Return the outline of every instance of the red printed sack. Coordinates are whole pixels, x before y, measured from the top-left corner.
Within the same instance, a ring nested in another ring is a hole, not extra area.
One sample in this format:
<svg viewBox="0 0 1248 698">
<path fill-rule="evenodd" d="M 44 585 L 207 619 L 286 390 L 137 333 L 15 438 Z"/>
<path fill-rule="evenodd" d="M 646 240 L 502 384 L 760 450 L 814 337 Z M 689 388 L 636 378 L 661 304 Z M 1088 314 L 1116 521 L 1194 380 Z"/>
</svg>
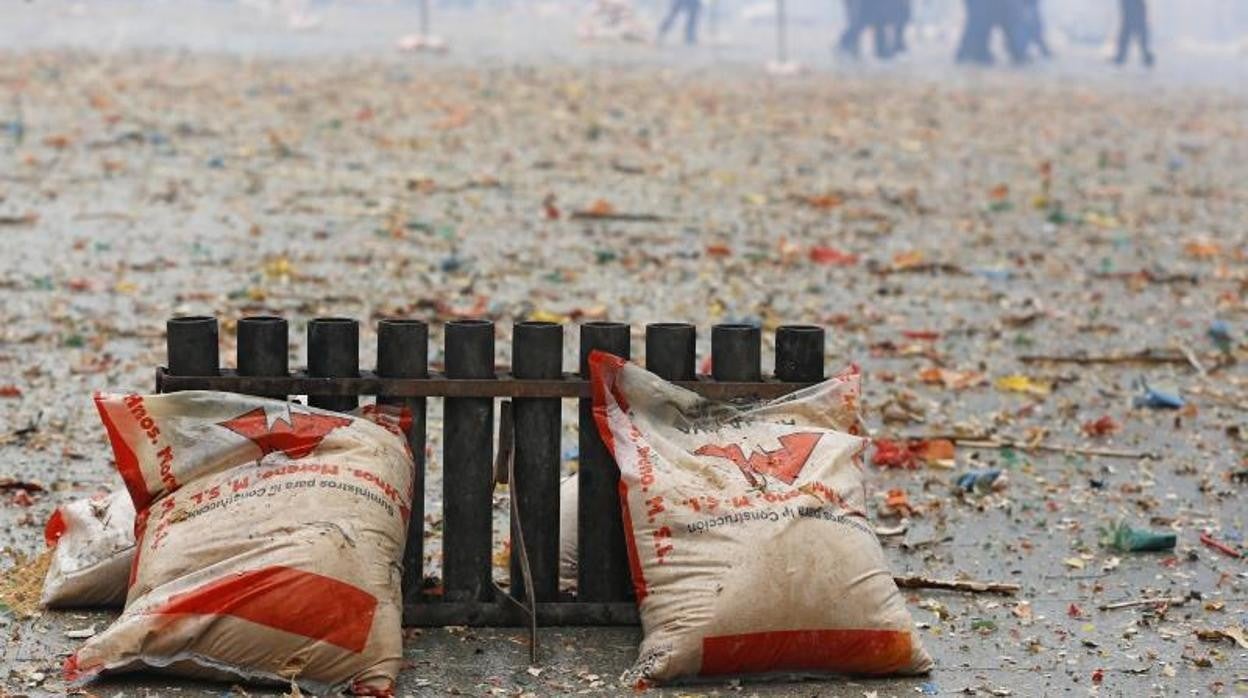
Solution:
<svg viewBox="0 0 1248 698">
<path fill-rule="evenodd" d="M 392 690 L 402 659 L 400 579 L 414 469 L 398 416 L 371 411 L 370 420 L 263 398 L 215 392 L 181 392 L 163 395 L 98 395 L 95 400 L 113 447 L 117 466 L 136 509 L 136 556 L 131 570 L 125 612 L 107 630 L 91 638 L 66 663 L 67 679 L 81 681 L 102 673 L 151 668 L 190 677 L 294 681 L 315 692 L 349 688 L 359 693 L 384 694 Z"/>
<path fill-rule="evenodd" d="M 811 672 L 867 675 L 927 673 L 933 664 L 914 631 L 912 620 L 867 518 L 860 457 L 865 441 L 857 436 L 859 376 L 855 367 L 825 382 L 749 410 L 710 402 L 616 357 L 598 351 L 591 356 L 594 408 L 600 433 L 619 466 L 622 507 L 633 580 L 645 635 L 630 677 L 640 683 L 688 677 L 785 672 Z"/>
</svg>

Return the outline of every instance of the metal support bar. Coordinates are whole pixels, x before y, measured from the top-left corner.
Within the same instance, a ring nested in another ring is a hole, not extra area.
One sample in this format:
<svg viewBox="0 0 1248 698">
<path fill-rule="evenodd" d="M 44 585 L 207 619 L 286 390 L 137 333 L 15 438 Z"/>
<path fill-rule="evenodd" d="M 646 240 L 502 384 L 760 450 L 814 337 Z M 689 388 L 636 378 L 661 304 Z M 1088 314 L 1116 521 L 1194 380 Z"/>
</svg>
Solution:
<svg viewBox="0 0 1248 698">
<path fill-rule="evenodd" d="M 414 463 L 413 482 L 407 538 L 404 554 L 402 583 L 404 604 L 418 601 L 423 578 L 425 473 L 426 415 L 427 410 L 426 399 L 421 397 L 398 397 L 382 393 L 377 398 L 378 404 L 405 408 L 411 416 L 411 425 L 407 436 Z M 428 376 L 428 327 L 423 321 L 406 319 L 382 319 L 378 326 L 377 375 L 398 378 L 424 378 Z"/>
<path fill-rule="evenodd" d="M 218 324 L 216 318 L 205 316 L 175 317 L 167 321 L 167 356 L 169 364 L 168 373 L 174 375 L 216 376 L 219 372 L 219 357 Z"/>
<path fill-rule="evenodd" d="M 486 601 L 493 597 L 491 568 L 492 558 L 493 423 L 494 401 L 487 397 L 451 397 L 445 400 L 444 419 L 444 498 L 443 525 L 444 539 L 443 554 L 444 594 L 448 601 Z M 455 383 L 457 379 L 491 379 L 494 371 L 494 326 L 492 322 L 481 320 L 460 320 L 447 323 L 445 334 L 445 352 L 448 383 Z"/>
<path fill-rule="evenodd" d="M 585 601 L 624 601 L 632 596 L 631 580 L 623 534 L 618 491 L 619 471 L 613 457 L 601 439 L 595 422 L 592 399 L 582 399 L 579 404 L 578 537 L 578 599 Z M 579 370 L 583 379 L 589 377 L 588 359 L 593 350 L 602 350 L 625 359 L 630 358 L 630 331 L 627 323 L 595 322 L 581 325 Z"/>
<path fill-rule="evenodd" d="M 790 382 L 811 383 L 822 381 L 824 377 L 825 332 L 822 327 L 807 325 L 786 325 L 778 328 L 776 336 L 775 373 L 778 380 Z"/>
<path fill-rule="evenodd" d="M 695 380 L 696 329 L 694 325 L 683 323 L 653 323 L 646 326 L 646 369 L 669 381 L 686 381 Z"/>
<path fill-rule="evenodd" d="M 761 380 L 761 332 L 757 326 L 742 324 L 720 324 L 712 327 L 712 375 L 716 381 L 738 381 L 753 382 Z"/>
<path fill-rule="evenodd" d="M 512 512 L 523 521 L 525 540 L 534 587 L 533 598 L 536 602 L 554 601 L 558 596 L 559 558 L 559 507 L 561 408 L 558 398 L 515 398 L 512 403 L 514 423 L 514 465 L 516 481 L 509 484 L 514 491 L 518 511 Z M 514 327 L 513 365 L 516 376 L 523 379 L 557 379 L 562 375 L 563 329 L 559 324 L 547 322 L 522 322 Z M 513 540 L 511 567 L 511 593 L 516 599 L 524 598 L 525 592 L 519 558 L 519 547 Z"/>
<path fill-rule="evenodd" d="M 251 377 L 258 376 L 287 376 L 289 369 L 288 362 L 289 344 L 287 320 L 273 316 L 254 316 L 240 319 L 237 326 L 236 362 L 238 375 Z M 259 392 L 254 394 L 286 401 L 288 394 L 280 392 Z"/>
<path fill-rule="evenodd" d="M 357 377 L 359 373 L 359 325 L 356 320 L 344 318 L 319 318 L 311 321 L 307 327 L 307 363 L 309 376 L 321 378 Z M 358 397 L 354 394 L 316 394 L 308 393 L 310 406 L 341 412 L 348 412 L 358 407 Z"/>
</svg>

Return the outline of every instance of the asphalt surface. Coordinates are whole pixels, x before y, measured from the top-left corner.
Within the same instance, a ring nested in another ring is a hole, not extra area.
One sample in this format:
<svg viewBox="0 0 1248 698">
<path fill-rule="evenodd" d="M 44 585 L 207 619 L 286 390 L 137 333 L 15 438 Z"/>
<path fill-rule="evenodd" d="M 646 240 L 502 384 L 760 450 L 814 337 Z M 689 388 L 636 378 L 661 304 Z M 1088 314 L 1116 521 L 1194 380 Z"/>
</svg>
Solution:
<svg viewBox="0 0 1248 698">
<path fill-rule="evenodd" d="M 894 573 L 1018 582 L 1015 597 L 909 591 L 909 607 L 938 669 L 923 679 L 718 683 L 659 690 L 659 695 L 1196 695 L 1248 693 L 1248 649 L 1196 633 L 1248 625 L 1248 566 L 1200 541 L 1201 532 L 1242 554 L 1248 391 L 1243 338 L 1248 326 L 1248 101 L 1240 91 L 1243 62 L 1180 55 L 1157 72 L 1103 72 L 1099 57 L 1074 51 L 1067 63 L 1024 71 L 950 73 L 930 47 L 899 67 L 829 65 L 823 48 L 808 53 L 815 72 L 779 81 L 760 70 L 767 43 L 721 58 L 677 49 L 583 47 L 571 38 L 543 42 L 507 23 L 518 49 L 469 51 L 469 21 L 447 20 L 456 49 L 447 57 L 390 55 L 395 14 L 325 14 L 342 35 L 291 33 L 281 20 L 250 21 L 208 5 L 139 9 L 121 1 L 117 23 L 55 5 L 10 17 L 0 88 L 0 385 L 17 393 L 0 399 L 0 476 L 33 485 L 0 491 L 0 542 L 12 560 L 40 552 L 42 524 L 57 503 L 117 485 L 89 395 L 94 389 L 151 389 L 152 368 L 163 361 L 163 319 L 176 313 L 214 313 L 223 319 L 223 354 L 232 363 L 234 318 L 276 312 L 292 319 L 292 364 L 303 364 L 303 325 L 309 317 L 414 315 L 434 322 L 431 359 L 440 362 L 441 322 L 459 313 L 487 314 L 499 323 L 499 363 L 507 364 L 511 320 L 545 316 L 568 323 L 566 367 L 574 364 L 577 319 L 682 320 L 700 324 L 699 360 L 706 358 L 712 322 L 819 323 L 829 327 L 828 366 L 860 362 L 866 378 L 867 425 L 878 438 L 956 434 L 1125 453 L 1112 457 L 1020 448 L 959 446 L 953 467 L 871 468 L 873 491 L 901 490 L 913 509 L 905 535 L 883 539 Z M 635 657 L 639 629 L 544 629 L 535 666 L 519 629 L 431 629 L 409 633 L 399 695 L 630 694 L 617 680 Z M 64 634 L 108 623 L 108 613 L 47 612 L 30 618 L 11 610 L 1 615 L 0 679 L 5 695 L 64 695 L 59 667 L 78 641 Z M 117 678 L 84 687 L 92 695 L 282 694 L 146 676 Z M 439 572 L 440 408 L 431 407 L 426 571 Z M 1103 546 L 1103 530 L 1120 523 L 1179 534 L 1175 551 L 1131 554 Z M 659 224 L 570 221 L 601 199 L 617 211 L 661 215 Z M 955 477 L 982 467 L 1006 471 L 1000 490 L 959 493 Z M 1142 381 L 1186 398 L 1179 411 L 1136 406 Z M 1025 362 L 1025 355 L 1066 356 L 1117 355 L 1107 364 Z M 1186 603 L 1099 610 L 1114 601 L 1186 596 Z M 1220 319 L 1232 334 L 1225 352 L 1207 334 Z M 365 321 L 361 361 L 370 366 L 376 337 Z M 502 496 L 494 523 L 499 551 L 508 525 Z M 1083 426 L 1105 416 L 1119 429 L 1091 436 Z M 563 439 L 568 471 L 575 467 L 574 431 Z M 1161 361 L 1121 361 L 1141 349 Z M 878 526 L 899 523 L 877 509 Z"/>
</svg>

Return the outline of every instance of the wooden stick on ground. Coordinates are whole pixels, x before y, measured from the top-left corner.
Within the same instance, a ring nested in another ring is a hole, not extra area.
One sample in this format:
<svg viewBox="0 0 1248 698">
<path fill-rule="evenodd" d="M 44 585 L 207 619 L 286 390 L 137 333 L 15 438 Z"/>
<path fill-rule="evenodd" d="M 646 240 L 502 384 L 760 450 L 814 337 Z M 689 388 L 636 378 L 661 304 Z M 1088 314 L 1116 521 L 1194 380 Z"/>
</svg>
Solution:
<svg viewBox="0 0 1248 698">
<path fill-rule="evenodd" d="M 1161 455 L 1151 452 L 1132 451 L 1025 442 L 996 438 L 988 434 L 978 434 L 967 436 L 961 436 L 954 434 L 932 434 L 915 436 L 895 436 L 898 441 L 947 440 L 966 448 L 991 450 L 1007 448 L 1022 451 L 1038 450 L 1079 455 L 1113 458 L 1159 460 Z"/>
<path fill-rule="evenodd" d="M 1114 364 L 1147 363 L 1162 364 L 1166 363 L 1181 364 L 1190 363 L 1190 359 L 1181 352 L 1163 352 L 1148 349 L 1138 352 L 1126 354 L 1091 355 L 1080 354 L 1064 355 L 1023 355 L 1018 358 L 1022 363 L 1068 363 L 1084 365 L 1097 364 Z"/>
<path fill-rule="evenodd" d="M 1208 375 L 1207 371 L 1191 348 L 1180 340 L 1176 340 L 1176 344 L 1191 366 L 1203 377 Z"/>
<path fill-rule="evenodd" d="M 1021 590 L 1021 585 L 1010 583 L 934 579 L 920 576 L 895 576 L 894 580 L 899 588 L 916 589 L 937 589 L 975 593 L 993 593 L 1005 595 L 1012 595 Z"/>
<path fill-rule="evenodd" d="M 1177 596 L 1173 597 L 1161 597 L 1145 598 L 1100 605 L 1098 610 L 1113 610 L 1132 607 L 1144 606 L 1161 604 L 1170 605 L 1182 605 L 1187 602 L 1187 597 L 1183 596 Z"/>
<path fill-rule="evenodd" d="M 1089 448 L 1038 443 L 1036 444 L 1004 440 L 990 439 L 966 439 L 952 438 L 957 445 L 969 448 L 988 449 L 1002 449 L 1007 448 L 1024 451 L 1031 450 L 1039 450 L 1079 455 L 1113 458 L 1159 460 L 1160 456 L 1156 453 L 1096 448 Z"/>
<path fill-rule="evenodd" d="M 601 213 L 590 210 L 588 211 L 574 211 L 569 218 L 572 220 L 594 220 L 628 222 L 662 222 L 670 220 L 663 216 L 652 214 L 628 213 Z"/>
</svg>

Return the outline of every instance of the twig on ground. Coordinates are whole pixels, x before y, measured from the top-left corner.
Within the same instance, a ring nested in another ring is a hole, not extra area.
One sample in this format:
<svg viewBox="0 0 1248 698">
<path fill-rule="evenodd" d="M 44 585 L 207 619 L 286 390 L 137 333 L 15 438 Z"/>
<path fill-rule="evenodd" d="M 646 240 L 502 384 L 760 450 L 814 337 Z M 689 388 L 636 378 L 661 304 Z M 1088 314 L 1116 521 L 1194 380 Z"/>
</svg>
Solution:
<svg viewBox="0 0 1248 698">
<path fill-rule="evenodd" d="M 956 444 L 970 448 L 991 449 L 1038 450 L 1079 455 L 1113 458 L 1159 460 L 1161 456 L 1152 452 L 1126 451 L 1114 449 L 1090 448 L 1039 443 L 1032 443 L 992 439 L 981 440 L 973 439 L 958 439 L 953 439 Z"/>
<path fill-rule="evenodd" d="M 1010 583 L 957 580 L 941 580 L 920 576 L 895 576 L 894 580 L 899 588 L 914 589 L 937 589 L 975 593 L 993 593 L 1007 595 L 1012 595 L 1021 590 L 1021 585 Z"/>
<path fill-rule="evenodd" d="M 1034 354 L 1020 356 L 1019 360 L 1024 363 L 1068 363 L 1084 365 L 1101 364 L 1127 364 L 1131 363 L 1172 364 L 1190 363 L 1191 359 L 1182 352 L 1164 352 L 1151 349 L 1146 349 L 1135 353 L 1095 355 L 1080 354 L 1062 355 Z"/>
<path fill-rule="evenodd" d="M 39 218 L 38 214 L 32 212 L 30 213 L 11 215 L 0 215 L 0 225 L 7 226 L 25 226 L 32 225 L 38 222 Z"/>
<path fill-rule="evenodd" d="M 898 441 L 947 440 L 966 448 L 991 450 L 1000 449 L 1010 449 L 1022 451 L 1038 450 L 1070 454 L 1111 458 L 1160 460 L 1160 455 L 1153 452 L 1131 451 L 1112 449 L 1083 447 L 1055 444 L 1035 443 L 996 438 L 989 434 L 962 435 L 952 434 L 936 434 L 932 435 L 908 436 L 897 436 Z"/>
<path fill-rule="evenodd" d="M 1155 597 L 1136 599 L 1100 605 L 1098 609 L 1104 611 L 1143 606 L 1156 605 L 1172 605 L 1176 606 L 1185 604 L 1189 598 L 1185 596 L 1175 596 L 1173 597 Z"/>
<path fill-rule="evenodd" d="M 946 536 L 941 538 L 934 538 L 912 542 L 906 541 L 901 543 L 900 547 L 904 550 L 911 552 L 935 545 L 954 541 L 953 536 Z"/>
<path fill-rule="evenodd" d="M 134 223 L 137 219 L 132 215 L 124 212 L 108 211 L 100 211 L 96 212 L 85 212 L 74 215 L 74 221 L 103 220 L 117 220 Z"/>
<path fill-rule="evenodd" d="M 664 222 L 670 219 L 666 217 L 654 214 L 634 213 L 607 213 L 597 212 L 590 210 L 585 210 L 581 211 L 574 211 L 569 218 L 572 220 L 594 220 L 628 222 Z"/>
<path fill-rule="evenodd" d="M 1208 375 L 1207 371 L 1196 355 L 1189 346 L 1181 341 L 1176 341 L 1178 348 L 1185 357 L 1190 365 L 1203 377 Z"/>
<path fill-rule="evenodd" d="M 1238 559 L 1242 557 L 1242 553 L 1214 538 L 1208 532 L 1201 532 L 1200 537 L 1201 543 L 1230 557 Z"/>
<path fill-rule="evenodd" d="M 934 263 L 923 263 L 904 266 L 884 266 L 871 269 L 872 273 L 882 276 L 898 274 L 948 274 L 958 276 L 967 276 L 971 273 L 960 266 L 948 263 Z"/>
<path fill-rule="evenodd" d="M 637 175 L 646 174 L 646 170 L 644 167 L 624 163 L 614 160 L 610 163 L 613 170 L 624 174 Z"/>
</svg>

